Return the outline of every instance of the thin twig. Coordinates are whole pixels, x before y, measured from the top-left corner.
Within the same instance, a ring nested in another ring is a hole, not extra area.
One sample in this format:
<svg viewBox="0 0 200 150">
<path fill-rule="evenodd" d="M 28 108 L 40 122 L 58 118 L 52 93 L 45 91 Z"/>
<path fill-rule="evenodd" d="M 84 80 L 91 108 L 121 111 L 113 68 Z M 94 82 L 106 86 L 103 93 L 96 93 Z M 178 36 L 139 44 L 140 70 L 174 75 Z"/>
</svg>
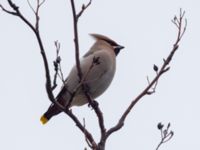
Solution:
<svg viewBox="0 0 200 150">
<path fill-rule="evenodd" d="M 78 71 L 79 83 L 81 83 L 83 77 L 80 65 L 79 54 L 79 45 L 78 32 L 78 28 L 77 26 L 79 18 L 86 9 L 90 6 L 91 2 L 91 0 L 86 6 L 86 7 L 83 5 L 82 9 L 78 14 L 77 16 L 75 7 L 74 3 L 74 0 L 71 0 L 71 4 L 73 16 L 74 30 L 74 40 L 76 56 L 76 66 Z M 104 123 L 103 114 L 100 109 L 96 102 L 93 100 L 92 100 L 90 95 L 87 90 L 87 85 L 83 84 L 82 85 L 82 90 L 84 91 L 85 95 L 87 98 L 90 105 L 91 105 L 95 112 L 98 118 L 100 128 L 101 132 L 101 140 L 99 144 L 98 143 L 98 147 L 102 146 L 104 150 L 105 143 L 104 138 L 105 140 L 106 131 Z M 93 148 L 97 149 L 98 148 L 94 146 L 97 144 L 93 145 Z"/>
<path fill-rule="evenodd" d="M 79 49 L 79 45 L 78 30 L 77 24 L 78 22 L 78 18 L 76 16 L 76 11 L 75 7 L 74 0 L 71 0 L 71 5 L 73 17 L 73 21 L 74 33 L 74 39 L 75 51 L 75 55 L 76 65 L 78 72 L 79 82 L 81 81 L 82 77 L 82 73 L 80 65 Z"/>
<path fill-rule="evenodd" d="M 53 83 L 53 85 L 51 89 L 52 89 L 52 91 L 57 87 L 57 83 L 56 80 L 57 82 L 58 70 L 56 69 L 54 69 L 55 71 Z"/>
<path fill-rule="evenodd" d="M 178 49 L 179 43 L 183 36 L 186 30 L 187 25 L 187 21 L 185 19 L 185 25 L 182 31 L 182 24 L 185 13 L 185 10 L 184 12 L 180 11 L 180 15 L 178 19 L 176 16 L 174 20 L 175 22 L 175 26 L 178 25 L 178 29 L 177 38 L 170 53 L 164 61 L 162 66 L 158 73 L 157 74 L 154 78 L 144 90 L 134 99 L 125 111 L 119 120 L 117 124 L 108 130 L 106 134 L 106 138 L 107 138 L 114 132 L 122 128 L 124 124 L 124 122 L 127 116 L 133 108 L 138 101 L 143 97 L 146 95 L 148 95 L 149 91 L 156 82 L 158 82 L 158 81 L 162 74 L 169 70 L 168 66 L 172 59 L 177 49 Z"/>
<path fill-rule="evenodd" d="M 162 123 L 158 123 L 158 125 L 157 126 L 160 131 L 161 135 L 161 140 L 157 146 L 156 149 L 157 150 L 159 149 L 161 145 L 169 141 L 170 139 L 171 141 L 172 136 L 173 138 L 174 132 L 173 131 L 169 131 L 170 125 L 170 123 L 168 123 L 167 128 L 163 130 L 164 125 Z"/>
<path fill-rule="evenodd" d="M 60 62 L 59 66 L 58 70 L 59 68 L 59 75 L 58 73 L 60 80 L 61 78 L 61 80 L 64 85 L 65 82 L 63 73 L 61 65 L 61 64 Z"/>
<path fill-rule="evenodd" d="M 27 0 L 27 2 L 29 6 L 33 12 L 35 15 L 36 13 L 36 12 L 29 0 Z"/>
<path fill-rule="evenodd" d="M 53 60 L 54 68 L 55 72 L 54 77 L 52 90 L 54 90 L 56 88 L 57 84 L 57 76 L 59 76 L 59 77 L 63 83 L 64 85 L 64 79 L 61 67 L 61 58 L 59 54 L 60 50 L 60 43 L 57 41 L 55 41 L 54 44 L 56 48 L 56 57 L 54 61 Z"/>
<path fill-rule="evenodd" d="M 86 136 L 85 136 L 85 140 L 88 145 L 91 149 L 93 148 L 91 144 L 88 140 Z M 85 117 L 84 119 L 83 117 L 83 126 L 85 130 L 86 128 Z M 86 135 L 85 131 L 84 132 L 84 136 L 85 134 Z"/>
<path fill-rule="evenodd" d="M 38 30 L 39 26 L 39 18 L 40 20 L 39 15 L 39 11 L 40 7 L 44 4 L 45 0 L 43 0 L 41 3 L 40 0 L 37 0 L 37 3 L 36 8 L 35 10 L 29 0 L 27 0 L 27 2 L 29 6 L 35 15 L 35 19 L 36 17 L 35 22 L 36 20 L 35 24 L 35 28 L 38 32 L 39 28 Z"/>
<path fill-rule="evenodd" d="M 88 144 L 93 146 L 91 147 L 97 147 L 97 146 L 94 139 L 93 138 L 93 137 L 89 131 L 82 125 L 78 119 L 72 112 L 73 111 L 68 110 L 70 109 L 66 109 L 62 111 L 66 112 L 65 113 L 69 115 L 71 119 L 75 122 L 77 127 L 84 133 L 85 137 L 87 137 L 88 140 L 90 144 Z"/>
<path fill-rule="evenodd" d="M 66 113 L 76 124 L 79 129 L 83 132 L 92 145 L 97 147 L 92 136 L 88 130 L 83 127 L 83 126 L 76 116 L 68 109 L 67 109 L 58 102 L 55 99 L 52 90 L 50 73 L 49 68 L 48 62 L 42 40 L 41 39 L 39 31 L 39 24 L 35 26 L 34 26 L 23 16 L 19 10 L 19 7 L 15 5 L 12 1 L 13 0 L 8 0 L 8 2 L 10 6 L 13 10 L 13 12 L 9 11 L 6 9 L 1 5 L 0 6 L 3 11 L 9 14 L 19 17 L 26 25 L 30 27 L 30 28 L 34 33 L 37 39 L 40 49 L 40 53 L 41 53 L 44 64 L 46 80 L 46 90 L 49 100 L 54 104 L 62 111 Z M 38 11 L 37 12 L 39 12 L 39 9 L 43 2 L 41 3 L 37 3 L 40 4 L 36 7 L 38 7 Z M 39 17 L 40 16 L 36 17 L 36 22 L 39 22 Z M 37 14 L 39 13 L 35 13 Z"/>
<path fill-rule="evenodd" d="M 95 65 L 98 65 L 96 61 L 95 63 L 96 59 L 95 57 L 94 57 L 92 62 L 90 66 L 86 72 L 77 86 L 73 89 L 71 93 L 71 97 L 67 105 L 66 106 L 68 109 L 71 105 L 71 103 L 75 95 L 79 89 L 80 88 L 81 88 L 84 83 L 85 85 L 87 81 L 86 80 L 89 74 Z"/>
<path fill-rule="evenodd" d="M 74 1 L 74 0 L 71 0 L 71 5 L 73 17 L 74 34 L 74 38 L 75 52 L 76 55 L 75 55 L 77 71 L 78 71 L 79 83 L 81 83 L 83 76 L 82 71 L 80 66 L 79 51 L 79 46 L 78 29 L 78 22 L 79 18 L 86 9 L 90 5 L 91 1 L 88 3 L 87 7 L 82 7 L 82 12 L 81 10 L 77 16 L 75 6 Z M 94 109 L 99 121 L 99 125 L 101 130 L 101 133 L 105 135 L 101 135 L 102 136 L 106 135 L 105 134 L 105 130 L 103 116 L 101 111 L 98 106 L 99 105 L 96 105 L 95 101 L 92 100 L 90 95 L 87 90 L 87 85 L 83 84 L 82 85 L 82 90 L 84 91 L 85 95 L 87 98 L 89 103 L 92 107 Z M 92 142 L 94 143 L 91 143 L 94 149 L 97 149 L 97 146 L 95 141 Z"/>
<path fill-rule="evenodd" d="M 154 82 L 156 83 L 151 87 L 152 88 L 148 90 L 150 91 L 147 91 L 147 95 L 150 95 L 156 92 L 156 88 L 158 84 L 158 82 Z M 148 76 L 147 75 L 147 81 L 149 85 L 151 83 Z"/>
<path fill-rule="evenodd" d="M 35 14 L 36 20 L 35 26 L 32 25 L 21 13 L 18 6 L 13 3 L 12 0 L 8 0 L 8 2 L 13 11 L 7 10 L 1 4 L 0 7 L 4 12 L 19 17 L 34 33 L 37 39 L 40 48 L 40 52 L 42 56 L 45 70 L 46 80 L 46 91 L 48 95 L 49 100 L 54 104 L 62 111 L 66 113 L 76 124 L 79 129 L 83 132 L 88 141 L 88 144 L 94 149 L 103 150 L 105 146 L 106 139 L 114 132 L 118 130 L 122 127 L 127 116 L 135 105 L 143 96 L 148 95 L 150 89 L 154 86 L 156 87 L 158 81 L 161 76 L 162 75 L 169 70 L 169 66 L 168 66 L 171 61 L 174 54 L 179 47 L 179 43 L 183 36 L 186 30 L 187 25 L 187 21 L 185 18 L 185 24 L 183 29 L 182 24 L 185 13 L 185 11 L 180 10 L 180 14 L 179 17 L 174 17 L 173 23 L 178 29 L 178 33 L 176 41 L 173 46 L 172 50 L 164 61 L 162 66 L 155 77 L 151 82 L 149 80 L 149 85 L 134 99 L 129 106 L 125 111 L 119 120 L 118 123 L 107 131 L 105 130 L 103 115 L 97 104 L 91 98 L 88 92 L 85 87 L 85 83 L 81 84 L 90 105 L 92 106 L 95 111 L 96 115 L 98 116 L 99 124 L 101 131 L 101 137 L 100 141 L 97 145 L 90 132 L 86 129 L 85 125 L 80 122 L 77 117 L 73 114 L 71 110 L 63 106 L 55 100 L 52 90 L 50 73 L 49 68 L 48 62 L 44 48 L 43 43 L 40 36 L 39 27 L 39 10 L 41 6 L 46 0 L 41 1 L 37 0 L 37 6 L 35 11 L 30 4 L 31 8 Z M 78 26 L 77 26 L 78 20 L 83 13 L 91 4 L 91 0 L 86 6 L 83 4 L 82 9 L 77 15 L 75 9 L 74 0 L 71 0 L 72 12 L 73 12 L 74 32 L 74 40 L 76 56 L 76 66 L 78 71 L 78 75 L 80 83 L 82 82 L 83 77 L 80 65 L 79 54 Z M 168 134 L 163 131 L 163 138 L 165 135 L 167 139 L 163 140 L 162 143 L 169 141 L 173 137 L 173 132 L 168 133 Z"/>
<path fill-rule="evenodd" d="M 60 51 L 60 46 L 61 46 L 59 42 L 57 41 L 55 42 L 56 50 L 56 61 L 55 61 L 57 64 L 58 71 L 58 75 L 64 85 L 65 81 L 62 69 L 61 64 L 61 56 L 59 55 Z"/>
<path fill-rule="evenodd" d="M 76 16 L 78 20 L 80 16 L 81 18 L 81 16 L 86 9 L 91 5 L 92 1 L 93 0 L 90 0 L 87 5 L 83 4 L 82 7 L 81 11 L 76 15 Z"/>
<path fill-rule="evenodd" d="M 0 4 L 0 8 L 5 12 L 12 15 L 17 15 L 16 12 L 10 11 L 5 8 Z"/>
</svg>

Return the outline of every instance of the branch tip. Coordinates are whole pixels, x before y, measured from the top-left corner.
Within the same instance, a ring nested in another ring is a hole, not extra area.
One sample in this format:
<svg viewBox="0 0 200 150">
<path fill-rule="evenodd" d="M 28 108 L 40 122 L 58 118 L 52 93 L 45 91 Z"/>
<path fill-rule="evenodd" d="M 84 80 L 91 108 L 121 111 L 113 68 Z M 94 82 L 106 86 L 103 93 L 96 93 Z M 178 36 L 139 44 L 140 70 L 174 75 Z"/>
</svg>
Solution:
<svg viewBox="0 0 200 150">
<path fill-rule="evenodd" d="M 170 132 L 169 129 L 171 125 L 169 122 L 167 126 L 164 130 L 163 128 L 164 126 L 161 122 L 159 123 L 158 123 L 157 127 L 160 131 L 161 135 L 161 139 L 156 149 L 157 150 L 159 149 L 161 145 L 169 141 L 170 139 L 171 141 L 172 136 L 173 138 L 174 132 L 171 130 Z"/>
<path fill-rule="evenodd" d="M 178 45 L 182 38 L 185 32 L 187 26 L 187 22 L 186 20 L 185 25 L 182 32 L 182 20 L 185 14 L 185 11 L 181 11 L 183 10 L 181 8 L 179 17 L 175 16 L 172 20 L 172 22 L 177 28 L 178 29 L 177 38 L 170 53 L 169 54 L 164 60 L 163 58 L 163 63 L 160 70 L 156 73 L 156 75 L 152 81 L 149 81 L 149 79 L 147 76 L 148 85 L 136 98 L 132 100 L 132 101 L 128 107 L 124 112 L 120 118 L 119 120 L 120 120 L 116 125 L 107 131 L 108 136 L 114 132 L 120 129 L 123 126 L 121 126 L 124 122 L 126 118 L 135 105 L 140 99 L 146 95 L 149 95 L 155 92 L 156 87 L 158 83 L 158 81 L 163 74 L 164 73 L 170 69 L 170 67 L 168 66 L 172 59 L 175 53 L 178 48 Z M 155 65 L 154 67 L 154 71 L 157 71 L 157 67 Z M 150 91 L 150 89 L 153 89 L 153 91 Z M 159 128 L 161 128 L 160 126 Z"/>
<path fill-rule="evenodd" d="M 93 0 L 90 0 L 87 5 L 83 4 L 80 12 L 76 15 L 76 19 L 78 20 L 85 10 L 91 5 L 92 1 Z"/>
</svg>

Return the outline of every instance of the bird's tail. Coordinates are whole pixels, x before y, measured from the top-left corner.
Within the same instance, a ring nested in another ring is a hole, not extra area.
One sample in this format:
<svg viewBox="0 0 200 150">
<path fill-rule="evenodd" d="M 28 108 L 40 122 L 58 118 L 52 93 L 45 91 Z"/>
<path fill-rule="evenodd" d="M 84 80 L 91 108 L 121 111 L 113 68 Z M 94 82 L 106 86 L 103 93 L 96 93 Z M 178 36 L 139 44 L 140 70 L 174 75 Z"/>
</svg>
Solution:
<svg viewBox="0 0 200 150">
<path fill-rule="evenodd" d="M 52 117 L 60 113 L 61 111 L 60 110 L 56 105 L 52 104 L 46 112 L 41 116 L 40 121 L 43 123 L 41 124 L 46 124 Z"/>
<path fill-rule="evenodd" d="M 43 123 L 41 124 L 46 124 L 52 117 L 62 112 L 56 105 L 52 104 L 51 104 L 47 111 L 44 113 L 40 119 L 40 121 Z M 68 99 L 69 100 L 71 97 L 71 93 L 68 93 L 68 92 L 65 87 L 66 86 L 64 86 L 59 93 L 56 98 L 56 101 L 60 104 L 64 106 L 66 105 Z M 63 98 L 63 94 L 64 96 L 66 98 Z"/>
</svg>

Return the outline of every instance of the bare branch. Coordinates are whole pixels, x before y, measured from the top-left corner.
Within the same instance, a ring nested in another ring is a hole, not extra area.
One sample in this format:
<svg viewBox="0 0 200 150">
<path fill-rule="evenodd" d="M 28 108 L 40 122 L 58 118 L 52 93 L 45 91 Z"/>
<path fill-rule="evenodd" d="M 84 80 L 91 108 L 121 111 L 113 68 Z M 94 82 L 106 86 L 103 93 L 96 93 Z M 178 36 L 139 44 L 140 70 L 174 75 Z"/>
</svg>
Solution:
<svg viewBox="0 0 200 150">
<path fill-rule="evenodd" d="M 45 2 L 43 0 L 40 4 L 38 0 L 37 7 L 35 15 L 36 13 L 36 25 L 34 26 L 23 16 L 19 10 L 19 7 L 15 5 L 12 1 L 13 0 L 8 0 L 8 2 L 10 6 L 13 10 L 13 12 L 11 12 L 3 8 L 5 7 L 1 6 L 1 9 L 7 13 L 18 17 L 24 22 L 25 22 L 25 24 L 29 26 L 36 36 L 40 49 L 41 54 L 43 59 L 45 71 L 46 79 L 46 91 L 48 95 L 49 100 L 54 104 L 62 111 L 66 113 L 76 124 L 78 128 L 82 131 L 93 146 L 96 146 L 96 144 L 92 136 L 89 132 L 89 131 L 85 129 L 76 116 L 68 109 L 67 109 L 61 105 L 61 104 L 56 101 L 52 92 L 51 80 L 49 68 L 48 61 L 46 55 L 46 53 L 44 49 L 43 43 L 40 36 L 39 31 L 39 18 L 38 14 L 40 6 Z"/>
<path fill-rule="evenodd" d="M 158 80 L 157 82 L 154 83 L 156 84 L 152 85 L 152 87 L 148 90 L 150 91 L 146 91 L 148 92 L 145 94 L 150 95 L 156 92 L 156 88 L 158 84 Z M 153 66 L 153 70 L 157 73 L 155 74 L 158 75 L 158 70 L 159 70 L 158 66 L 154 64 Z M 152 84 L 151 83 L 148 76 L 147 75 L 147 80 L 148 84 Z"/>
<path fill-rule="evenodd" d="M 29 6 L 33 12 L 35 15 L 36 13 L 36 12 L 29 0 L 27 0 L 27 2 Z"/>
<path fill-rule="evenodd" d="M 40 0 L 37 0 L 37 5 L 35 13 L 36 21 L 35 26 L 36 30 L 39 30 L 39 19 L 40 21 L 39 14 L 39 10 L 42 5 L 45 1 L 46 0 L 43 0 L 41 3 Z"/>
<path fill-rule="evenodd" d="M 158 150 L 161 145 L 169 141 L 170 139 L 171 141 L 172 136 L 173 138 L 174 132 L 173 131 L 169 131 L 170 125 L 170 124 L 169 122 L 166 128 L 167 129 L 163 129 L 164 125 L 162 123 L 158 123 L 158 125 L 157 126 L 160 131 L 161 135 L 161 140 L 158 145 L 156 149 L 157 150 Z"/>
<path fill-rule="evenodd" d="M 75 7 L 74 0 L 71 0 L 71 5 L 73 17 L 74 37 L 75 53 L 76 66 L 78 71 L 79 82 L 80 80 L 81 82 L 82 74 L 82 73 L 80 65 L 79 50 L 79 45 L 78 30 L 77 24 L 78 22 L 78 18 L 76 16 L 76 11 Z"/>
<path fill-rule="evenodd" d="M 77 127 L 83 132 L 85 136 L 88 140 L 88 141 L 92 147 L 97 147 L 97 146 L 94 139 L 93 138 L 91 134 L 84 126 L 84 125 L 81 124 L 77 117 L 73 114 L 71 110 L 67 109 L 64 109 L 66 110 L 62 110 L 69 116 L 70 116 L 71 119 L 75 122 Z"/>
<path fill-rule="evenodd" d="M 77 55 L 75 55 L 77 71 L 78 71 L 79 83 L 81 83 L 82 81 L 83 76 L 82 71 L 80 66 L 79 51 L 79 43 L 78 32 L 78 28 L 77 24 L 80 17 L 86 9 L 91 4 L 91 0 L 86 7 L 83 5 L 82 9 L 77 16 L 75 6 L 74 1 L 75 0 L 71 0 L 71 5 L 73 17 L 74 32 L 74 36 L 75 54 Z M 105 136 L 106 130 L 104 126 L 104 121 L 102 113 L 97 104 L 94 100 L 92 100 L 90 95 L 89 94 L 87 88 L 87 84 L 86 86 L 83 82 L 82 86 L 82 90 L 84 91 L 85 95 L 87 98 L 89 103 L 95 111 L 96 114 L 98 118 L 99 124 L 101 131 L 101 136 L 102 142 Z M 97 149 L 97 146 L 95 142 L 94 142 L 95 144 L 92 143 L 93 147 L 93 148 Z M 103 145 L 100 141 L 101 146 L 106 144 L 103 141 Z"/>
<path fill-rule="evenodd" d="M 57 86 L 57 82 L 58 70 L 56 64 L 54 62 L 54 68 L 55 72 L 54 76 L 53 85 L 51 89 L 52 89 L 52 92 Z"/>
<path fill-rule="evenodd" d="M 88 140 L 86 136 L 85 136 L 85 140 L 89 147 L 92 149 L 93 147 L 89 141 Z M 86 128 L 85 117 L 84 119 L 83 117 L 83 125 L 86 130 Z M 85 134 L 86 135 L 85 131 L 84 132 L 84 136 Z"/>
<path fill-rule="evenodd" d="M 94 57 L 92 62 L 90 66 L 83 77 L 82 78 L 78 85 L 74 88 L 71 94 L 71 97 L 67 105 L 66 104 L 66 108 L 69 108 L 71 105 L 71 103 L 75 95 L 79 88 L 81 88 L 84 83 L 87 87 L 86 83 L 87 85 L 87 81 L 86 80 L 89 74 L 95 65 L 98 65 L 98 61 L 97 61 L 99 58 L 100 57 L 96 58 Z"/>
<path fill-rule="evenodd" d="M 56 53 L 56 60 L 53 62 L 56 62 L 58 71 L 58 75 L 61 80 L 63 83 L 63 85 L 65 81 L 64 76 L 62 71 L 61 62 L 61 56 L 59 55 L 60 49 L 60 43 L 57 41 L 55 41 Z"/>
<path fill-rule="evenodd" d="M 149 91 L 155 84 L 155 86 L 162 74 L 169 70 L 169 66 L 168 66 L 172 59 L 172 58 L 174 55 L 179 46 L 179 43 L 183 36 L 186 30 L 187 25 L 187 21 L 185 19 L 185 24 L 184 28 L 182 28 L 182 24 L 185 13 L 185 11 L 180 10 L 180 14 L 179 18 L 175 17 L 174 21 L 175 26 L 179 27 L 178 28 L 177 38 L 170 53 L 164 61 L 163 64 L 157 74 L 151 82 L 149 80 L 149 85 L 134 99 L 129 106 L 125 111 L 121 117 L 116 125 L 108 130 L 106 134 L 106 138 L 112 134 L 114 132 L 122 128 L 124 124 L 124 122 L 127 116 L 133 108 L 138 101 L 143 97 L 146 95 L 149 95 Z"/>
<path fill-rule="evenodd" d="M 45 2 L 45 0 L 41 0 L 43 1 L 39 2 L 39 7 L 41 7 Z"/>
<path fill-rule="evenodd" d="M 34 9 L 29 0 L 27 0 L 29 6 L 35 15 L 36 20 L 35 18 L 36 22 L 35 23 L 35 28 L 38 32 L 39 28 L 38 30 L 39 26 L 39 18 L 40 20 L 39 15 L 39 11 L 40 7 L 44 4 L 45 0 L 43 0 L 41 3 L 40 0 L 37 0 L 37 4 L 36 9 Z"/>
<path fill-rule="evenodd" d="M 66 113 L 75 123 L 76 125 L 82 132 L 85 136 L 87 142 L 90 148 L 97 150 L 105 150 L 105 145 L 106 139 L 114 132 L 122 128 L 124 124 L 126 118 L 135 105 L 143 96 L 148 95 L 154 93 L 158 83 L 158 81 L 162 75 L 170 69 L 169 65 L 176 51 L 179 47 L 179 44 L 186 30 L 187 25 L 187 21 L 185 18 L 185 24 L 182 26 L 185 13 L 181 8 L 179 17 L 175 16 L 172 22 L 178 29 L 177 38 L 170 53 L 164 61 L 160 69 L 154 65 L 154 70 L 157 74 L 151 82 L 147 76 L 148 86 L 135 98 L 124 112 L 120 118 L 117 124 L 111 128 L 107 131 L 105 127 L 104 122 L 103 114 L 100 109 L 97 102 L 91 98 L 87 88 L 87 83 L 85 83 L 85 79 L 93 67 L 99 63 L 98 60 L 100 58 L 94 58 L 94 59 L 87 73 L 83 76 L 80 65 L 79 54 L 79 49 L 78 26 L 78 21 L 84 12 L 91 4 L 92 0 L 89 1 L 87 5 L 83 4 L 81 10 L 77 15 L 75 7 L 74 0 L 71 0 L 71 4 L 73 16 L 74 34 L 75 56 L 79 80 L 79 84 L 74 90 L 71 96 L 71 99 L 67 105 L 67 107 L 62 106 L 61 104 L 56 101 L 52 92 L 56 85 L 57 76 L 59 76 L 64 83 L 64 79 L 63 74 L 61 68 L 59 52 L 60 48 L 60 44 L 55 43 L 57 51 L 56 59 L 54 65 L 55 73 L 54 75 L 53 86 L 52 86 L 49 68 L 48 62 L 42 40 L 40 36 L 39 27 L 39 13 L 40 7 L 44 4 L 45 0 L 37 0 L 37 5 L 35 10 L 28 0 L 27 0 L 30 7 L 35 15 L 35 25 L 32 25 L 29 20 L 26 19 L 20 11 L 18 6 L 13 3 L 12 0 L 8 0 L 9 5 L 12 9 L 12 11 L 5 9 L 1 4 L 0 7 L 3 11 L 9 14 L 19 17 L 34 33 L 37 39 L 40 48 L 40 52 L 42 56 L 45 70 L 46 80 L 46 91 L 48 95 L 49 100 L 54 104 L 62 111 Z M 101 132 L 101 138 L 99 143 L 97 144 L 94 139 L 90 132 L 86 129 L 85 120 L 82 124 L 69 108 L 72 100 L 76 93 L 78 88 L 82 88 L 87 98 L 89 103 L 94 110 L 98 118 L 99 125 Z M 161 135 L 162 139 L 157 148 L 158 149 L 160 145 L 170 140 L 174 134 L 173 131 L 169 131 L 170 123 L 165 130 L 161 129 Z"/>
<path fill-rule="evenodd" d="M 65 82 L 63 73 L 61 65 L 61 63 L 59 63 L 59 69 L 58 67 L 59 71 L 59 75 L 58 73 L 60 80 L 61 78 L 61 80 L 64 85 Z"/>
<path fill-rule="evenodd" d="M 11 8 L 13 9 L 14 13 L 8 13 L 13 15 L 13 14 L 21 19 L 24 23 L 30 27 L 30 28 L 34 33 L 37 39 L 40 49 L 41 54 L 43 59 L 45 69 L 46 77 L 46 90 L 48 94 L 49 99 L 53 102 L 54 100 L 55 102 L 54 96 L 51 90 L 51 80 L 50 73 L 49 69 L 48 62 L 44 48 L 39 32 L 39 30 L 38 30 L 23 16 L 20 11 L 18 6 L 15 5 L 12 1 L 13 0 L 8 0 L 8 2 Z M 60 104 L 58 103 L 57 103 L 58 105 Z"/>
<path fill-rule="evenodd" d="M 87 8 L 91 5 L 92 1 L 93 0 L 90 0 L 87 5 L 83 4 L 82 7 L 81 11 L 76 15 L 77 19 L 79 19 L 79 18 Z"/>
<path fill-rule="evenodd" d="M 64 85 L 65 80 L 64 82 L 64 78 L 61 65 L 61 58 L 59 54 L 60 50 L 60 43 L 57 41 L 54 42 L 56 49 L 56 57 L 54 61 L 53 60 L 55 74 L 54 75 L 53 85 L 52 90 L 54 90 L 56 88 L 57 84 L 57 76 L 59 76 L 59 77 L 63 83 Z"/>
<path fill-rule="evenodd" d="M 0 8 L 5 12 L 12 15 L 17 15 L 16 12 L 10 11 L 6 9 L 0 4 Z"/>
</svg>

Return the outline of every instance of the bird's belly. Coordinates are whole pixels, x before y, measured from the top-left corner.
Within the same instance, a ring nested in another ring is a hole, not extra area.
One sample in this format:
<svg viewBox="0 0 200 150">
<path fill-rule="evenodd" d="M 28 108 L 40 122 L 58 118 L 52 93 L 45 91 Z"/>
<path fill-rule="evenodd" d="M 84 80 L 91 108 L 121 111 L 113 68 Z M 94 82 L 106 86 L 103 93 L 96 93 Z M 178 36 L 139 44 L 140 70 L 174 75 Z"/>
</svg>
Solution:
<svg viewBox="0 0 200 150">
<path fill-rule="evenodd" d="M 103 77 L 97 80 L 92 83 L 92 87 L 91 84 L 88 84 L 89 88 L 89 92 L 92 98 L 94 99 L 96 98 L 105 92 L 106 89 L 108 88 L 112 81 L 114 75 L 114 71 L 110 71 L 106 73 L 102 76 Z"/>
<path fill-rule="evenodd" d="M 110 71 L 106 73 L 105 73 L 103 77 L 98 80 L 93 81 L 85 85 L 89 86 L 88 87 L 88 91 L 92 99 L 95 99 L 96 98 L 105 92 L 105 91 L 109 86 L 112 81 L 114 75 L 114 71 Z M 82 90 L 78 92 L 73 99 L 72 104 L 72 106 L 81 106 L 87 103 L 88 103 L 88 99 L 86 98 L 85 94 Z"/>
</svg>

